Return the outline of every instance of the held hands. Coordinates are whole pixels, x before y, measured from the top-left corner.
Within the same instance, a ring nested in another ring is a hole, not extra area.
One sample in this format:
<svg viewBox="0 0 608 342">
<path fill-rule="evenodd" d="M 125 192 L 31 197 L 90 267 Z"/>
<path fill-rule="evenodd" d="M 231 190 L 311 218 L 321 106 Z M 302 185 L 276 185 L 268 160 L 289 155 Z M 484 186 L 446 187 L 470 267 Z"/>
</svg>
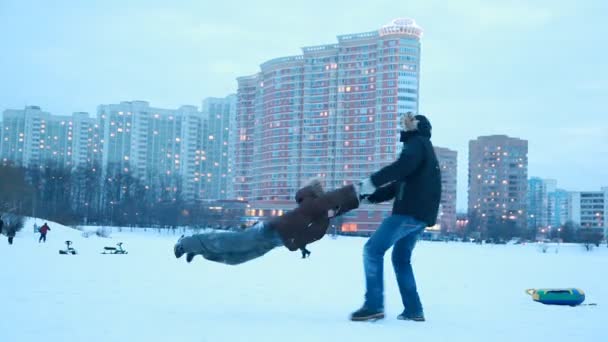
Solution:
<svg viewBox="0 0 608 342">
<path fill-rule="evenodd" d="M 360 182 L 360 188 L 359 195 L 362 196 L 370 195 L 374 193 L 376 189 L 376 188 L 373 184 L 370 178 L 366 178 Z"/>
<path fill-rule="evenodd" d="M 367 204 L 375 204 L 369 200 L 369 195 L 365 195 L 367 196 L 361 197 L 359 201 L 360 205 Z"/>
<path fill-rule="evenodd" d="M 373 184 L 370 178 L 366 178 L 361 181 L 355 185 L 356 190 L 360 205 L 361 204 L 371 204 L 373 203 L 369 201 L 368 197 L 375 192 L 376 188 Z"/>
<path fill-rule="evenodd" d="M 373 184 L 370 178 L 366 178 L 355 185 L 356 190 L 358 196 L 360 200 L 365 198 L 375 192 L 376 188 Z"/>
<path fill-rule="evenodd" d="M 332 209 L 328 210 L 328 218 L 334 218 L 332 217 L 336 216 L 336 211 Z"/>
</svg>

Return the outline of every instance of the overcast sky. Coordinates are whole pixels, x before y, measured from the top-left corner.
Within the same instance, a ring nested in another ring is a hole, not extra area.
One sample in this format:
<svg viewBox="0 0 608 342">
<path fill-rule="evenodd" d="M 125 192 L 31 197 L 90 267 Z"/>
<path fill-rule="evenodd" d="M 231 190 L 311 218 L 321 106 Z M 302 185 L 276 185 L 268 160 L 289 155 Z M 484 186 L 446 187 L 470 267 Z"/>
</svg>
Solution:
<svg viewBox="0 0 608 342">
<path fill-rule="evenodd" d="M 434 124 L 434 144 L 458 150 L 459 155 L 458 209 L 466 210 L 468 140 L 481 135 L 504 134 L 529 140 L 529 175 L 557 179 L 559 187 L 569 190 L 595 190 L 608 185 L 608 2 L 600 0 L 582 1 L 478 1 L 474 0 L 442 1 L 427 0 L 413 1 L 377 0 L 364 2 L 315 0 L 299 1 L 209 1 L 203 0 L 181 1 L 52 1 L 0 0 L 0 110 L 36 105 L 54 114 L 69 114 L 75 111 L 95 112 L 98 104 L 138 99 L 150 101 L 153 106 L 174 108 L 184 104 L 200 105 L 203 97 L 223 96 L 236 91 L 236 77 L 256 73 L 261 63 L 274 57 L 301 54 L 300 47 L 337 42 L 336 35 L 375 30 L 396 17 L 413 17 L 424 30 L 421 73 L 420 108 Z"/>
</svg>

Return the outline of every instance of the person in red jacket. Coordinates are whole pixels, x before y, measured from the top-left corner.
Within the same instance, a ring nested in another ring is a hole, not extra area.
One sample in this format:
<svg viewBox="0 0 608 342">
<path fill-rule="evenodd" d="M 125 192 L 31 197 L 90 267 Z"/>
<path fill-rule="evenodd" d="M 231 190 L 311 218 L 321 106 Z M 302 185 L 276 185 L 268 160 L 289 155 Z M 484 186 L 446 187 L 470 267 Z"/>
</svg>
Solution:
<svg viewBox="0 0 608 342">
<path fill-rule="evenodd" d="M 47 223 L 45 222 L 41 228 L 39 230 L 40 234 L 39 243 L 42 242 L 46 242 L 46 236 L 48 232 L 49 231 L 51 230 Z"/>
</svg>

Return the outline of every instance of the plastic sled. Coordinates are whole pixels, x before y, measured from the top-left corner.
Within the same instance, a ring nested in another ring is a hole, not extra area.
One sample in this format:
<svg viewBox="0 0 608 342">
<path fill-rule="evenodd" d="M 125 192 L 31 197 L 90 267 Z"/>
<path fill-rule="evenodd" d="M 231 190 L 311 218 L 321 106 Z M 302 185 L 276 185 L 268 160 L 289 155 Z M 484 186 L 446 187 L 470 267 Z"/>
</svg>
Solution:
<svg viewBox="0 0 608 342">
<path fill-rule="evenodd" d="M 544 304 L 551 305 L 560 305 L 575 306 L 579 305 L 583 303 L 585 299 L 585 294 L 581 289 L 573 288 L 566 288 L 562 289 L 529 289 L 525 292 L 532 296 L 533 300 Z"/>
</svg>

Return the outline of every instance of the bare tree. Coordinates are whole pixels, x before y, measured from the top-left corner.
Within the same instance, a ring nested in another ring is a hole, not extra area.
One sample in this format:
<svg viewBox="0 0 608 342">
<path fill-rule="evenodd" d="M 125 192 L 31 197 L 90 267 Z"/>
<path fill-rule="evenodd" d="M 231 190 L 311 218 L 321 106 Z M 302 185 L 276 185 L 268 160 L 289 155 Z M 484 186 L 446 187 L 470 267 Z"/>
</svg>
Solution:
<svg viewBox="0 0 608 342">
<path fill-rule="evenodd" d="M 595 247 L 599 247 L 600 244 L 603 238 L 603 232 L 591 229 L 579 229 L 578 233 L 579 241 L 587 251 L 591 251 Z"/>
<path fill-rule="evenodd" d="M 34 191 L 33 187 L 26 181 L 26 176 L 25 169 L 19 167 L 4 165 L 0 165 L 0 179 L 2 180 L 0 183 L 0 212 L 7 212 L 25 214 L 31 214 L 30 207 L 31 209 L 31 201 Z"/>
</svg>

